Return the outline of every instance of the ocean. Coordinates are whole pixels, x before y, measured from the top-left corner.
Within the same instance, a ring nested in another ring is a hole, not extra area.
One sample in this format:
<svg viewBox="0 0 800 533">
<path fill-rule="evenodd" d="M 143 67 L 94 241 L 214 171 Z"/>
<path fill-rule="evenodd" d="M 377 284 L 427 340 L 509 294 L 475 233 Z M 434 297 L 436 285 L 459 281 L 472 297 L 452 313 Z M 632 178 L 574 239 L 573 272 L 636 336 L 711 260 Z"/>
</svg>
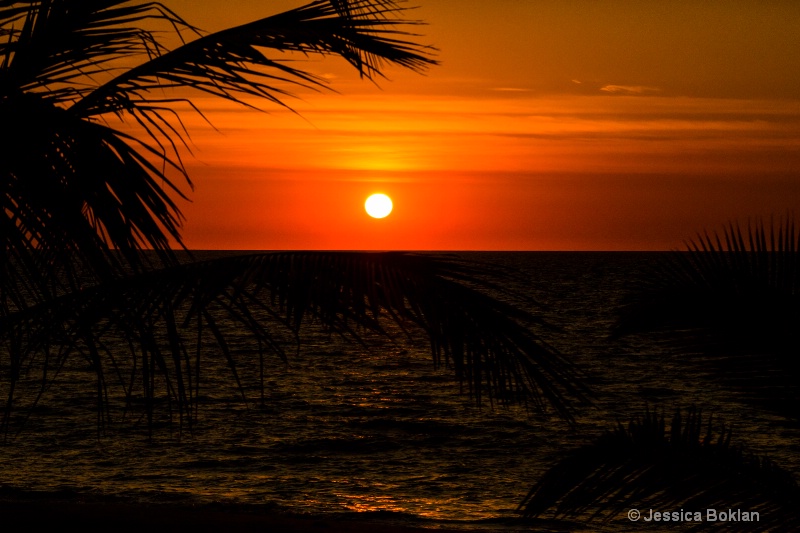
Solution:
<svg viewBox="0 0 800 533">
<path fill-rule="evenodd" d="M 675 408 L 695 406 L 734 426 L 734 442 L 743 443 L 749 451 L 768 456 L 795 475 L 800 471 L 798 426 L 750 404 L 687 363 L 687 356 L 662 338 L 640 335 L 613 339 L 609 336 L 619 307 L 664 254 L 658 253 L 476 252 L 457 254 L 463 258 L 511 267 L 518 273 L 506 288 L 522 297 L 519 302 L 556 327 L 539 331 L 544 339 L 580 367 L 594 393 L 592 406 L 578 408 L 573 426 L 551 413 L 541 414 L 523 407 L 479 406 L 460 390 L 451 368 L 434 368 L 425 338 L 366 336 L 363 345 L 346 341 L 308 326 L 298 353 L 290 352 L 288 364 L 276 358 L 266 360 L 264 400 L 256 387 L 246 386 L 248 398 L 243 402 L 230 379 L 215 380 L 227 372 L 224 358 L 209 363 L 192 432 L 166 420 L 156 420 L 152 438 L 148 437 L 144 420 L 131 417 L 115 421 L 98 437 L 93 372 L 80 360 L 64 371 L 19 432 L 0 447 L 0 488 L 54 493 L 65 499 L 109 499 L 138 502 L 261 506 L 266 510 L 359 520 L 369 518 L 434 528 L 516 530 L 516 506 L 540 476 L 568 450 L 590 442 L 607 429 L 656 408 L 670 415 Z M 610 531 L 636 527 L 621 521 L 604 526 Z"/>
</svg>

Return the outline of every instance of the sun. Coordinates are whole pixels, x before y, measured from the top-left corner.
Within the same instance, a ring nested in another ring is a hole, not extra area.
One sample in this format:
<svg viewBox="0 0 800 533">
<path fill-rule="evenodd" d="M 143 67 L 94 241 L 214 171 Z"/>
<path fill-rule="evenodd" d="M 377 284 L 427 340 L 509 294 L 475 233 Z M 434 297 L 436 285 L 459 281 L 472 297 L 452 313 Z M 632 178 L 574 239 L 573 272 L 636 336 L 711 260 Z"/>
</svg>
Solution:
<svg viewBox="0 0 800 533">
<path fill-rule="evenodd" d="M 365 210 L 372 218 L 384 218 L 390 214 L 393 208 L 393 204 L 391 198 L 386 195 L 381 193 L 377 193 L 368 197 L 365 203 Z"/>
</svg>

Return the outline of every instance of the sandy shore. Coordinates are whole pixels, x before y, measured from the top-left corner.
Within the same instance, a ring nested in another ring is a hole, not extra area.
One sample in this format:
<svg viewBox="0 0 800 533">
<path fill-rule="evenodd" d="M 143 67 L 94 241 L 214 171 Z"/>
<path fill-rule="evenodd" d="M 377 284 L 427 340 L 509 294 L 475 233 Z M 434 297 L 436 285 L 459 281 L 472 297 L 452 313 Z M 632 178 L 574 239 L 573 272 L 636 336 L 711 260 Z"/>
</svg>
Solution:
<svg viewBox="0 0 800 533">
<path fill-rule="evenodd" d="M 366 533 L 370 532 L 391 533 L 455 533 L 455 530 L 400 525 L 378 519 L 354 520 L 286 515 L 249 508 L 217 506 L 192 506 L 172 504 L 156 504 L 148 505 L 121 503 L 51 501 L 47 499 L 12 499 L 0 499 L 0 515 L 5 525 L 16 524 L 20 531 L 31 531 L 48 529 L 61 530 L 68 526 L 74 527 L 83 533 L 89 531 L 103 531 L 147 533 L 167 532 L 171 533 L 238 532 L 337 533 Z M 470 529 L 470 533 L 489 532 L 493 530 Z"/>
<path fill-rule="evenodd" d="M 355 513 L 327 514 L 318 516 L 289 514 L 269 505 L 173 502 L 138 502 L 123 498 L 81 494 L 69 490 L 49 492 L 22 489 L 0 484 L 0 532 L 60 530 L 73 526 L 83 533 L 87 532 L 186 533 L 226 532 L 349 533 L 511 533 L 537 531 L 564 531 L 562 522 L 536 521 L 536 526 L 514 521 L 500 524 L 455 523 L 450 526 L 446 523 L 411 519 L 406 524 L 403 518 L 391 513 Z"/>
</svg>

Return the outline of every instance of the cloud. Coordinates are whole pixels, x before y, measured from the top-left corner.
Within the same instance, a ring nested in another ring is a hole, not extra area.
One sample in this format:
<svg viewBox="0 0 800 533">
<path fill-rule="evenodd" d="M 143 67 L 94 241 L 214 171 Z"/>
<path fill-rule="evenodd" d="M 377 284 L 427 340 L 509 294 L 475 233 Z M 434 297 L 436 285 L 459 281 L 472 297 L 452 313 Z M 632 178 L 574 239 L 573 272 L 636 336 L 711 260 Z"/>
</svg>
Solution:
<svg viewBox="0 0 800 533">
<path fill-rule="evenodd" d="M 600 91 L 606 92 L 611 94 L 632 95 L 637 95 L 660 92 L 659 88 L 644 86 L 616 85 L 606 85 L 600 88 Z"/>
<path fill-rule="evenodd" d="M 530 89 L 521 88 L 509 87 L 501 87 L 497 88 L 493 88 L 492 90 L 500 92 L 530 92 Z"/>
</svg>

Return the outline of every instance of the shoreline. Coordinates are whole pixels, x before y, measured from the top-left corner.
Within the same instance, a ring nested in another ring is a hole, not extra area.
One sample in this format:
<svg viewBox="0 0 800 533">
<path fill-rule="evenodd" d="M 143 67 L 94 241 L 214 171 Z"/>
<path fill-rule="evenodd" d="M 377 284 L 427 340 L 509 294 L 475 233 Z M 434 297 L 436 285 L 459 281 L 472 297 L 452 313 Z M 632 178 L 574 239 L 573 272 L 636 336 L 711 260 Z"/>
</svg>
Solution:
<svg viewBox="0 0 800 533">
<path fill-rule="evenodd" d="M 15 524 L 30 529 L 52 528 L 56 530 L 69 526 L 80 528 L 81 532 L 105 531 L 147 533 L 204 533 L 219 532 L 248 533 L 252 532 L 321 533 L 341 532 L 346 533 L 418 533 L 435 531 L 441 533 L 463 533 L 464 530 L 402 525 L 372 517 L 361 520 L 320 516 L 307 516 L 286 514 L 268 509 L 245 508 L 238 506 L 213 505 L 161 504 L 140 504 L 116 502 L 72 502 L 42 498 L 30 499 L 4 499 L 0 500 L 0 514 L 4 526 Z"/>
<path fill-rule="evenodd" d="M 283 512 L 269 506 L 238 504 L 141 503 L 112 499 L 81 498 L 73 494 L 43 493 L 24 491 L 0 486 L 0 514 L 6 524 L 24 524 L 26 529 L 77 527 L 83 532 L 104 531 L 147 533 L 203 533 L 220 532 L 243 533 L 257 532 L 316 533 L 465 533 L 488 533 L 522 531 L 530 531 L 530 526 L 509 527 L 473 524 L 462 527 L 450 527 L 440 522 L 431 521 L 429 526 L 416 523 L 403 524 L 397 516 L 379 516 L 357 517 L 358 513 L 335 515 L 300 515 Z"/>
</svg>

